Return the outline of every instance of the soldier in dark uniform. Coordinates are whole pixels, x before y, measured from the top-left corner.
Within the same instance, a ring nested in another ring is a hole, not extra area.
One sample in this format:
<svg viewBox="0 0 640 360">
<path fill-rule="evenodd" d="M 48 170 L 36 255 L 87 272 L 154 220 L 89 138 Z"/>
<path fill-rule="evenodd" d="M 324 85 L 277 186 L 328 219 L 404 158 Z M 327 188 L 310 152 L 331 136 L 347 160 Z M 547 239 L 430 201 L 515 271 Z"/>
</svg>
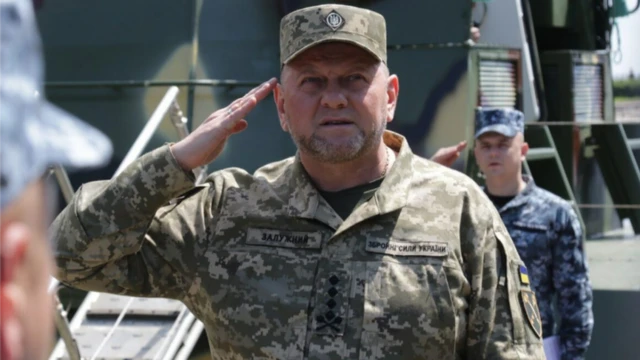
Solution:
<svg viewBox="0 0 640 360">
<path fill-rule="evenodd" d="M 576 214 L 568 202 L 549 192 L 536 186 L 532 178 L 522 174 L 522 165 L 528 150 L 528 145 L 524 140 L 523 114 L 515 109 L 477 109 L 474 153 L 478 164 L 486 179 L 485 191 L 498 210 L 528 270 L 522 269 L 519 280 L 524 283 L 530 282 L 535 292 L 542 320 L 543 337 L 559 336 L 562 359 L 583 359 L 590 341 L 594 322 L 592 310 L 592 289 L 589 279 L 586 258 L 582 248 L 583 233 Z M 554 322 L 554 311 L 560 316 Z"/>
</svg>

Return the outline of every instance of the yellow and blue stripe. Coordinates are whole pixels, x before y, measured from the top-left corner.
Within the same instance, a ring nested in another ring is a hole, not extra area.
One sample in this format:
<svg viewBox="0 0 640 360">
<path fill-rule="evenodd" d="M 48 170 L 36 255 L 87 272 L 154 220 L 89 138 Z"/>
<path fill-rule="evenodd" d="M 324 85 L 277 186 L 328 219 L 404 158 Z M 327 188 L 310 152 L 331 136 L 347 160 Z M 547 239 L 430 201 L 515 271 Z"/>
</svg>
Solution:
<svg viewBox="0 0 640 360">
<path fill-rule="evenodd" d="M 519 268 L 519 272 L 521 283 L 525 284 L 529 284 L 529 278 L 527 269 L 524 265 L 520 265 Z"/>
</svg>

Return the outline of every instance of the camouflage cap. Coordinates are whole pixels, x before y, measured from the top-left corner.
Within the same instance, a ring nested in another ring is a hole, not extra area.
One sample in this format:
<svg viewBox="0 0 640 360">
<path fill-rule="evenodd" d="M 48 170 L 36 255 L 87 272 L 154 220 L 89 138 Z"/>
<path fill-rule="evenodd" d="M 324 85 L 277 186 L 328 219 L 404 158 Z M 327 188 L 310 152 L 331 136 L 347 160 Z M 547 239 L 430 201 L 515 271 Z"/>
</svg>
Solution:
<svg viewBox="0 0 640 360">
<path fill-rule="evenodd" d="M 380 14 L 366 9 L 346 5 L 328 4 L 306 7 L 287 14 L 281 21 L 280 28 L 280 49 L 281 65 L 286 64 L 296 56 L 308 48 L 321 43 L 333 41 L 347 42 L 358 46 L 368 51 L 383 62 L 387 63 L 386 42 L 386 25 L 384 17 Z"/>
<path fill-rule="evenodd" d="M 513 137 L 519 132 L 524 132 L 524 116 L 522 112 L 511 108 L 486 108 L 478 107 L 476 108 L 475 129 L 476 129 L 475 138 L 476 138 L 488 132 L 496 132 L 508 137 Z"/>
<path fill-rule="evenodd" d="M 2 107 L 0 113 L 0 207 L 3 208 L 17 197 L 28 184 L 44 174 L 49 166 L 56 164 L 62 165 L 71 170 L 80 168 L 105 165 L 112 155 L 112 145 L 109 139 L 102 133 L 44 99 L 44 63 L 42 55 L 41 42 L 36 23 L 32 0 L 0 0 L 0 89 L 0 102 Z"/>
</svg>

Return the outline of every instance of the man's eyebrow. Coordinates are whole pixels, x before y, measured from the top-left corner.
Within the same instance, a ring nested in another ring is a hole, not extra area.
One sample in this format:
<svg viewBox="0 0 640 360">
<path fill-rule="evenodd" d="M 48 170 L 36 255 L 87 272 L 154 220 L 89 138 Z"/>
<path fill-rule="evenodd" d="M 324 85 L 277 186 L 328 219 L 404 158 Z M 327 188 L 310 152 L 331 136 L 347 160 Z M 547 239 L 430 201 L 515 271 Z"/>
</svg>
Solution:
<svg viewBox="0 0 640 360">
<path fill-rule="evenodd" d="M 308 65 L 304 65 L 297 69 L 299 75 L 304 75 L 313 74 L 317 73 L 317 70 L 312 66 Z"/>
</svg>

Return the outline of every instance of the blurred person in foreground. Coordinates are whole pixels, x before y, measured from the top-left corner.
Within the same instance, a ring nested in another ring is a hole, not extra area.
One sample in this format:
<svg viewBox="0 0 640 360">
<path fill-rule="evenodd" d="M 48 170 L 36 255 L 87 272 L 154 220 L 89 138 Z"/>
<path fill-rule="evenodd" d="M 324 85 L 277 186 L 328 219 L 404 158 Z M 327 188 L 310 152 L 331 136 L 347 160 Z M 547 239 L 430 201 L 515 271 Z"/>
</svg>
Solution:
<svg viewBox="0 0 640 360">
<path fill-rule="evenodd" d="M 112 154 L 112 145 L 104 135 L 48 102 L 43 97 L 44 68 L 39 33 L 36 25 L 32 2 L 28 0 L 0 0 L 0 205 L 0 360 L 38 360 L 47 358 L 54 337 L 52 296 L 48 292 L 48 286 L 53 268 L 53 258 L 46 230 L 55 215 L 57 190 L 47 179 L 48 168 L 56 163 L 72 169 L 104 166 Z"/>
</svg>

